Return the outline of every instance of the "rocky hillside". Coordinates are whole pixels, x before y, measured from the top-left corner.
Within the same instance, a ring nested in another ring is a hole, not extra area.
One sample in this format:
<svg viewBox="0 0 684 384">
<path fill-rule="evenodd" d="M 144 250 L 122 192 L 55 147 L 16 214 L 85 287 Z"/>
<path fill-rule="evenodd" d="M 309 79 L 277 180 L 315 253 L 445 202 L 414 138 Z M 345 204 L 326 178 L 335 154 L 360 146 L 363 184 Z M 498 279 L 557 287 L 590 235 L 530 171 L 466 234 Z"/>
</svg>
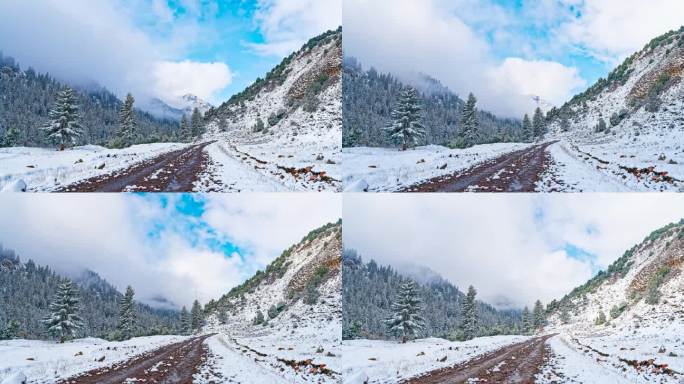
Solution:
<svg viewBox="0 0 684 384">
<path fill-rule="evenodd" d="M 583 93 L 577 95 L 559 109 L 551 111 L 549 116 L 551 134 L 562 134 L 566 131 L 580 139 L 598 136 L 607 138 L 626 135 L 633 139 L 650 130 L 680 130 L 684 125 L 684 85 L 681 81 L 684 69 L 684 27 L 655 38 L 640 51 L 630 56 L 604 79 L 600 79 Z M 605 124 L 605 129 L 599 126 L 601 119 Z"/>
<path fill-rule="evenodd" d="M 627 251 L 606 270 L 601 272 L 582 286 L 576 288 L 558 302 L 549 306 L 549 323 L 552 328 L 569 328 L 576 332 L 581 331 L 594 332 L 613 329 L 632 332 L 649 327 L 662 327 L 673 322 L 684 323 L 684 276 L 681 272 L 684 259 L 684 219 L 678 223 L 668 225 L 653 232 L 642 242 Z"/>
<path fill-rule="evenodd" d="M 342 29 L 332 30 L 311 39 L 301 49 L 285 58 L 263 78 L 259 78 L 251 85 L 218 107 L 206 113 L 205 118 L 209 123 L 209 134 L 215 136 L 224 131 L 230 131 L 231 140 L 237 139 L 243 144 L 254 144 L 277 141 L 287 144 L 295 141 L 298 145 L 323 141 L 330 141 L 336 135 L 338 141 L 341 134 L 341 91 Z"/>
<path fill-rule="evenodd" d="M 340 297 L 341 281 L 340 271 L 341 255 L 341 222 L 329 224 L 310 232 L 302 241 L 286 250 L 263 271 L 259 271 L 252 277 L 217 300 L 209 302 L 205 307 L 205 312 L 209 318 L 209 328 L 220 327 L 219 313 L 226 314 L 224 323 L 258 330 L 267 329 L 277 323 L 279 329 L 295 329 L 305 324 L 310 326 L 329 327 L 337 322 L 338 330 L 341 319 Z M 263 321 L 254 321 L 263 315 Z"/>
</svg>

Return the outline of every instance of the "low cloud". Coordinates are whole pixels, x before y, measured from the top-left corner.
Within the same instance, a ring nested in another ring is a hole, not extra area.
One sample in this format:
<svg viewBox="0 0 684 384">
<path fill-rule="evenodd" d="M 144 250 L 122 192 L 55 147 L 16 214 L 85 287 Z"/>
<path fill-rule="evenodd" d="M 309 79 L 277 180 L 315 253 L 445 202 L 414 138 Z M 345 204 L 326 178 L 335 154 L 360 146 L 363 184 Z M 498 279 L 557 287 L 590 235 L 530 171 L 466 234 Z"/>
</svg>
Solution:
<svg viewBox="0 0 684 384">
<path fill-rule="evenodd" d="M 216 62 L 212 63 L 204 63 L 185 60 L 178 62 L 161 62 L 157 64 L 154 71 L 155 83 L 155 90 L 158 95 L 165 95 L 168 100 L 190 93 L 205 99 L 209 99 L 217 92 L 223 89 L 231 83 L 233 74 L 229 68 L 225 63 Z"/>
<path fill-rule="evenodd" d="M 477 288 L 481 299 L 489 303 L 515 307 L 530 306 L 537 298 L 547 303 L 553 299 L 558 299 L 593 276 L 595 266 L 605 268 L 653 230 L 680 219 L 684 208 L 684 200 L 677 196 L 638 194 L 621 194 L 533 196 L 529 195 L 458 195 L 438 194 L 418 196 L 408 195 L 345 195 L 344 209 L 344 246 L 357 249 L 367 262 L 371 257 L 381 263 L 399 265 L 410 263 L 428 267 L 449 280 L 463 290 L 472 284 Z M 590 259 L 578 258 L 568 254 L 565 249 L 568 243 L 594 257 Z"/>
<path fill-rule="evenodd" d="M 196 297 L 203 302 L 219 297 L 268 264 L 312 229 L 339 218 L 341 214 L 341 199 L 336 195 L 323 194 L 318 197 L 309 197 L 302 194 L 264 194 L 208 196 L 203 198 L 206 209 L 201 217 L 184 217 L 175 208 L 176 195 L 165 195 L 169 202 L 165 208 L 155 196 L 115 194 L 56 195 L 17 195 L 5 195 L 0 201 L 0 242 L 4 247 L 16 250 L 24 261 L 30 259 L 64 273 L 73 273 L 86 268 L 96 272 L 122 291 L 130 284 L 136 290 L 138 299 L 153 304 L 156 298 L 163 297 L 178 305 L 190 305 Z M 208 231 L 213 231 L 237 246 L 239 254 L 226 255 L 201 240 L 213 235 Z M 165 227 L 152 239 L 149 234 L 158 230 L 161 223 Z M 199 220 L 210 226 L 189 225 Z"/>
</svg>

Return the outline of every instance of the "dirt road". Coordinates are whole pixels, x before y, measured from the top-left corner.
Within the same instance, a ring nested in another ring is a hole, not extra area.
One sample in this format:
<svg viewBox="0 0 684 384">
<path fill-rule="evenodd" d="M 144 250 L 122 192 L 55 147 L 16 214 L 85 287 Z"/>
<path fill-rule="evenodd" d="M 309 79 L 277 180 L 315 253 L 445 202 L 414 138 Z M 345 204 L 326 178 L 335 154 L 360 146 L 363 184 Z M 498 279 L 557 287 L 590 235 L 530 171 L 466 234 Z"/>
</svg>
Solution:
<svg viewBox="0 0 684 384">
<path fill-rule="evenodd" d="M 183 149 L 166 153 L 123 170 L 104 175 L 94 177 L 74 183 L 59 190 L 56 192 L 122 192 L 126 191 L 147 192 L 189 192 L 193 190 L 193 185 L 207 166 L 209 159 L 204 149 L 210 142 L 194 145 Z"/>
<path fill-rule="evenodd" d="M 540 372 L 544 361 L 544 355 L 549 353 L 546 340 L 556 335 L 548 335 L 523 342 L 510 345 L 454 366 L 433 371 L 418 377 L 407 380 L 403 382 L 412 384 L 467 383 L 477 378 L 479 382 L 517 384 L 533 384 L 535 380 L 535 375 Z"/>
<path fill-rule="evenodd" d="M 186 341 L 168 345 L 121 363 L 117 363 L 110 367 L 96 369 L 62 381 L 57 384 L 116 384 L 132 382 L 191 384 L 193 375 L 197 373 L 202 362 L 206 358 L 207 348 L 203 345 L 203 341 L 214 334 L 197 337 Z"/>
<path fill-rule="evenodd" d="M 555 142 L 549 142 L 543 144 L 535 145 L 527 149 L 511 152 L 454 174 L 436 177 L 406 188 L 400 192 L 462 192 L 466 191 L 487 192 L 534 192 L 536 184 L 547 165 L 551 160 L 546 148 Z"/>
</svg>

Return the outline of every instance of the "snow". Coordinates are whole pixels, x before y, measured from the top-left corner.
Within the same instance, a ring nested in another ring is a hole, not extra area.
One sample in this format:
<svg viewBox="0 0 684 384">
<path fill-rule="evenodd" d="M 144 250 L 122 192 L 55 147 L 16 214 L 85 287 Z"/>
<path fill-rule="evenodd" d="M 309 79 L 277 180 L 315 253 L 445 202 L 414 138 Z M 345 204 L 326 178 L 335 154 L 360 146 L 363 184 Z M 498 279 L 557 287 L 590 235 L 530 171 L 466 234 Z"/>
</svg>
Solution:
<svg viewBox="0 0 684 384">
<path fill-rule="evenodd" d="M 27 186 L 25 182 L 21 179 L 17 179 L 7 184 L 2 188 L 1 192 L 26 192 Z"/>
<path fill-rule="evenodd" d="M 27 379 L 25 375 L 21 372 L 17 372 L 3 380 L 0 384 L 25 384 L 27 383 Z"/>
<path fill-rule="evenodd" d="M 18 340 L 0 341 L 0 380 L 4 380 L 19 373 L 25 374 L 31 383 L 51 383 L 94 369 L 111 365 L 117 362 L 124 361 L 142 353 L 183 340 L 187 337 L 177 336 L 150 336 L 135 338 L 121 342 L 109 342 L 103 339 L 91 338 L 78 339 L 61 344 L 50 341 L 26 340 Z M 95 361 L 103 357 L 103 361 Z"/>
<path fill-rule="evenodd" d="M 394 341 L 368 340 L 364 339 L 343 341 L 342 345 L 343 359 L 343 371 L 344 383 L 356 383 L 360 382 L 377 383 L 394 383 L 441 368 L 451 366 L 505 346 L 526 340 L 527 336 L 493 336 L 478 338 L 463 342 L 454 342 L 438 338 L 431 338 L 419 339 L 402 344 Z M 446 360 L 442 362 L 438 361 L 446 356 Z"/>
<path fill-rule="evenodd" d="M 342 177 L 346 192 L 352 192 L 359 191 L 359 186 L 367 185 L 366 189 L 373 192 L 384 191 L 395 191 L 434 177 L 455 173 L 507 153 L 526 148 L 532 144 L 514 143 L 497 143 L 480 145 L 464 149 L 451 149 L 442 146 L 432 145 L 417 147 L 403 151 L 393 148 L 379 148 L 365 147 L 343 148 L 342 153 L 342 159 L 344 166 Z"/>
<path fill-rule="evenodd" d="M 168 152 L 184 148 L 187 144 L 169 143 L 154 143 L 137 145 L 122 149 L 109 149 L 99 146 L 91 145 L 69 148 L 62 151 L 48 148 L 22 147 L 0 148 L 0 190 L 4 190 L 8 186 L 22 181 L 26 183 L 28 191 L 36 192 L 41 191 L 50 191 L 73 183 L 77 181 L 127 168 L 132 165 Z"/>
<path fill-rule="evenodd" d="M 243 301 L 238 298 L 231 300 L 233 309 L 227 311 L 226 324 L 219 324 L 216 314 L 211 315 L 203 331 L 207 333 L 218 333 L 207 341 L 212 356 L 198 375 L 204 383 L 215 382 L 221 377 L 230 377 L 234 382 L 295 383 L 307 383 L 311 382 L 328 383 L 339 382 L 342 367 L 340 354 L 341 332 L 341 276 L 339 271 L 324 282 L 318 289 L 320 296 L 316 305 L 305 304 L 301 299 L 292 303 L 286 298 L 290 286 L 296 283 L 306 269 L 340 257 L 341 246 L 338 229 L 311 241 L 294 247 L 287 260 L 288 266 L 284 274 L 273 281 L 264 281 L 252 292 L 245 292 Z M 254 325 L 253 320 L 258 310 L 267 315 L 268 308 L 279 302 L 288 303 L 283 311 L 264 325 Z M 323 364 L 331 373 L 311 372 L 314 365 Z M 310 363 L 294 369 L 286 361 L 305 362 Z"/>
</svg>

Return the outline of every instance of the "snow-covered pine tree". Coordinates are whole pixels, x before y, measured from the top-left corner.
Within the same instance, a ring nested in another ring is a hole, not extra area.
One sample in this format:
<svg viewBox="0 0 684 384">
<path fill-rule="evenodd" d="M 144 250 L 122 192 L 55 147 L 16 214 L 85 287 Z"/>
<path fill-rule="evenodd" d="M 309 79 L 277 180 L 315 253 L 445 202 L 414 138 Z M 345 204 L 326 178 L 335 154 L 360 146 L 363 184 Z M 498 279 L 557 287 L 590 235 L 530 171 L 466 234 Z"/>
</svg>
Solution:
<svg viewBox="0 0 684 384">
<path fill-rule="evenodd" d="M 568 132 L 570 128 L 570 123 L 567 116 L 563 115 L 562 116 L 560 122 L 560 127 L 562 132 Z"/>
<path fill-rule="evenodd" d="M 202 326 L 203 322 L 203 314 L 202 307 L 198 300 L 195 300 L 191 309 L 192 327 L 193 330 L 197 330 Z"/>
<path fill-rule="evenodd" d="M 225 116 L 221 115 L 218 120 L 218 127 L 219 131 L 224 132 L 227 130 L 228 125 Z"/>
<path fill-rule="evenodd" d="M 136 335 L 136 315 L 134 297 L 134 291 L 132 287 L 128 285 L 120 306 L 120 316 L 118 328 L 121 334 L 121 336 L 125 341 Z"/>
<path fill-rule="evenodd" d="M 476 292 L 475 288 L 471 285 L 468 289 L 465 300 L 464 299 L 462 310 L 463 322 L 462 327 L 465 340 L 470 340 L 477 336 L 478 328 L 478 324 L 476 302 Z"/>
<path fill-rule="evenodd" d="M 474 95 L 470 93 L 467 100 L 461 115 L 461 130 L 459 134 L 461 138 L 464 148 L 470 147 L 478 143 L 479 137 L 479 124 L 477 118 L 477 113 L 476 106 L 477 100 Z"/>
<path fill-rule="evenodd" d="M 191 334 L 192 332 L 192 318 L 190 314 L 187 310 L 185 306 L 183 306 L 181 312 L 181 330 L 182 334 L 187 335 Z"/>
<path fill-rule="evenodd" d="M 202 117 L 201 113 L 197 107 L 196 106 L 193 110 L 191 117 L 191 126 L 192 134 L 195 138 L 196 137 L 200 136 L 202 132 Z"/>
<path fill-rule="evenodd" d="M 545 323 L 545 319 L 544 308 L 540 300 L 536 300 L 533 310 L 533 319 L 534 323 L 533 324 L 535 329 L 540 329 L 544 327 Z"/>
<path fill-rule="evenodd" d="M 5 147 L 11 147 L 15 146 L 19 143 L 20 135 L 19 131 L 14 125 L 10 124 L 10 125 L 5 132 L 4 136 L 0 142 L 0 146 Z"/>
<path fill-rule="evenodd" d="M 118 137 L 122 146 L 126 147 L 134 144 L 137 140 L 137 136 L 135 114 L 133 109 L 133 105 L 135 100 L 129 92 L 119 114 L 119 128 Z"/>
<path fill-rule="evenodd" d="M 544 114 L 541 109 L 542 108 L 537 107 L 533 116 L 532 123 L 534 135 L 536 138 L 540 138 L 545 132 L 545 127 Z"/>
<path fill-rule="evenodd" d="M 220 306 L 217 311 L 217 319 L 220 324 L 225 324 L 227 321 L 227 316 L 226 311 L 224 308 L 220 308 Z"/>
<path fill-rule="evenodd" d="M 532 323 L 530 315 L 530 312 L 527 306 L 525 306 L 522 312 L 522 328 L 523 334 L 529 334 L 531 331 L 532 327 Z"/>
<path fill-rule="evenodd" d="M 391 333 L 401 338 L 401 342 L 404 343 L 410 338 L 415 337 L 425 326 L 423 317 L 420 315 L 421 307 L 421 300 L 418 296 L 417 286 L 414 281 L 409 280 L 401 285 L 395 301 L 393 302 L 391 307 L 393 312 L 392 316 L 385 321 Z"/>
<path fill-rule="evenodd" d="M 531 121 L 530 120 L 528 114 L 525 114 L 522 123 L 522 137 L 523 141 L 528 142 L 532 141 L 533 137 L 534 137 L 534 133 Z"/>
<path fill-rule="evenodd" d="M 180 137 L 183 142 L 188 142 L 192 141 L 192 131 L 190 127 L 186 116 L 184 114 L 181 119 L 180 126 Z"/>
<path fill-rule="evenodd" d="M 408 87 L 401 92 L 395 109 L 391 111 L 392 122 L 384 129 L 392 141 L 401 146 L 401 150 L 405 150 L 410 146 L 418 145 L 420 140 L 425 137 L 425 130 L 421 122 L 421 109 L 415 89 L 411 87 Z"/>
<path fill-rule="evenodd" d="M 77 139 L 82 133 L 82 128 L 78 122 L 79 116 L 78 111 L 78 107 L 74 93 L 71 88 L 67 87 L 59 92 L 53 109 L 49 111 L 49 120 L 43 130 L 47 138 L 57 143 L 60 150 L 64 150 L 67 145 L 75 145 Z"/>
<path fill-rule="evenodd" d="M 76 336 L 76 331 L 82 328 L 83 324 L 81 318 L 78 314 L 79 309 L 78 305 L 79 301 L 77 293 L 77 289 L 68 278 L 59 284 L 57 291 L 49 308 L 52 313 L 42 321 L 47 327 L 48 333 L 58 338 L 60 343 L 62 343 L 69 338 Z"/>
<path fill-rule="evenodd" d="M 567 306 L 563 305 L 561 308 L 559 318 L 562 324 L 568 324 L 570 320 L 570 315 Z"/>
</svg>

